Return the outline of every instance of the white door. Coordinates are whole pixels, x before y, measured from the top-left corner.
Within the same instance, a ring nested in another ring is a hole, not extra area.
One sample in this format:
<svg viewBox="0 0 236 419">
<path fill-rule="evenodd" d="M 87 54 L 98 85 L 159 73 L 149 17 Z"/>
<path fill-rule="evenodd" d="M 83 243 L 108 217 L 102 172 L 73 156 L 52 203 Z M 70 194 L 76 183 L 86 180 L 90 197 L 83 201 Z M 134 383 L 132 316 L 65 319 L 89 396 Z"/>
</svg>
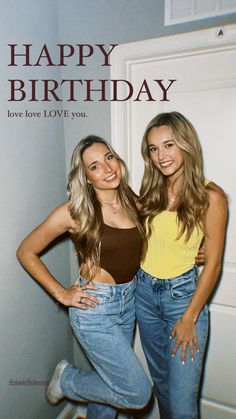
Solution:
<svg viewBox="0 0 236 419">
<path fill-rule="evenodd" d="M 153 96 L 157 96 L 153 83 L 153 79 L 162 79 L 166 88 L 169 84 L 168 79 L 176 79 L 167 93 L 169 101 L 145 101 L 148 97 L 143 94 L 140 102 L 131 100 L 112 103 L 112 145 L 124 158 L 129 166 L 131 185 L 138 192 L 142 173 L 143 165 L 140 153 L 140 144 L 144 129 L 148 121 L 159 112 L 176 110 L 188 117 L 198 131 L 203 150 L 206 177 L 221 185 L 229 196 L 230 215 L 222 276 L 217 290 L 211 302 L 211 329 L 209 346 L 207 356 L 202 397 L 202 419 L 231 419 L 236 417 L 236 226 L 236 75 L 236 25 L 225 26 L 218 37 L 220 28 L 216 28 L 180 35 L 121 45 L 114 51 L 111 72 L 111 79 L 128 79 L 138 91 L 144 78 L 152 88 Z M 136 339 L 136 352 L 144 360 L 139 340 Z M 147 417 L 158 418 L 157 407 Z M 158 97 L 162 99 L 161 90 Z"/>
</svg>

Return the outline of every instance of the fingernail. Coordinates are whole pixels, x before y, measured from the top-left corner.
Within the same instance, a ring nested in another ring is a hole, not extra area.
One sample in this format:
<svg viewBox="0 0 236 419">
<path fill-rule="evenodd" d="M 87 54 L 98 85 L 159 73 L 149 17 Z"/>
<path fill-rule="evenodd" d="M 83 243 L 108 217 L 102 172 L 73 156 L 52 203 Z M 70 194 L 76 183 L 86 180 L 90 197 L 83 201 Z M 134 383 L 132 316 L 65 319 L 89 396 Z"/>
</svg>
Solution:
<svg viewBox="0 0 236 419">
<path fill-rule="evenodd" d="M 170 341 L 172 338 L 171 334 L 169 337 Z"/>
<path fill-rule="evenodd" d="M 194 362 L 194 358 L 192 357 L 191 356 L 191 361 Z"/>
<path fill-rule="evenodd" d="M 195 350 L 199 353 L 200 351 L 199 347 L 198 349 Z"/>
<path fill-rule="evenodd" d="M 185 365 L 185 361 L 182 361 L 182 365 Z"/>
<path fill-rule="evenodd" d="M 173 353 L 172 352 L 171 357 L 174 357 L 176 355 Z"/>
</svg>

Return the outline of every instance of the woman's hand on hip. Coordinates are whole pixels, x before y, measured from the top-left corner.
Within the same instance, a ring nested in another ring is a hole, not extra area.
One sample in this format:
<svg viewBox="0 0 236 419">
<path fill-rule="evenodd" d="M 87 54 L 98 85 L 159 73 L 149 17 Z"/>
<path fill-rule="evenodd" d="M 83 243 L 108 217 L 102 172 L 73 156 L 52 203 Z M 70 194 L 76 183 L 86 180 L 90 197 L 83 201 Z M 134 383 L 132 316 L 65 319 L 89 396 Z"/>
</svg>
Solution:
<svg viewBox="0 0 236 419">
<path fill-rule="evenodd" d="M 194 320 L 187 318 L 183 316 L 176 322 L 173 328 L 171 333 L 170 338 L 171 339 L 175 338 L 175 342 L 172 351 L 172 356 L 176 356 L 175 355 L 179 349 L 181 352 L 181 361 L 184 365 L 185 362 L 187 349 L 189 349 L 190 353 L 191 360 L 194 361 L 194 350 L 199 351 L 199 345 L 196 330 L 196 326 Z"/>
<path fill-rule="evenodd" d="M 86 284 L 82 286 L 81 287 L 75 284 L 70 287 L 71 288 L 65 289 L 64 289 L 59 299 L 59 300 L 63 305 L 68 306 L 75 307 L 83 310 L 87 310 L 90 307 L 95 307 L 99 302 L 95 297 L 84 291 L 91 290 L 96 290 L 96 287 L 92 284 Z"/>
</svg>

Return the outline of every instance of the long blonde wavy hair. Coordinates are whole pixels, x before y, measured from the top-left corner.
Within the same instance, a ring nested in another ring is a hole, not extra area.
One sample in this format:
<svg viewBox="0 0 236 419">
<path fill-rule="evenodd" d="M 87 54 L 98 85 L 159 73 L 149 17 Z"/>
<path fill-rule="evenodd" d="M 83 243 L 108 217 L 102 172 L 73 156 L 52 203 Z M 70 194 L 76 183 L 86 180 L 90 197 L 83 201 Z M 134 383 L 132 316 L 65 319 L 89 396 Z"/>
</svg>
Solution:
<svg viewBox="0 0 236 419">
<path fill-rule="evenodd" d="M 142 154 L 145 166 L 140 192 L 140 202 L 142 205 L 141 213 L 144 220 L 148 217 L 147 231 L 149 236 L 151 232 L 152 219 L 159 213 L 166 209 L 168 205 L 167 184 L 167 179 L 154 164 L 151 159 L 148 144 L 148 135 L 151 129 L 160 127 L 164 125 L 171 128 L 175 142 L 180 149 L 184 151 L 184 168 L 182 185 L 178 203 L 176 210 L 178 223 L 180 228 L 177 239 L 181 237 L 185 232 L 186 236 L 186 241 L 188 241 L 195 227 L 200 228 L 204 231 L 204 217 L 209 204 L 208 194 L 206 188 L 203 170 L 203 163 L 200 142 L 196 131 L 190 121 L 181 114 L 177 112 L 172 112 L 168 113 L 161 113 L 154 117 L 147 126 L 143 136 L 142 145 Z"/>
<path fill-rule="evenodd" d="M 135 199 L 135 195 L 128 184 L 128 172 L 125 163 L 105 140 L 94 135 L 90 135 L 80 141 L 74 150 L 71 161 L 71 170 L 68 177 L 68 183 L 67 188 L 69 200 L 69 210 L 72 218 L 75 222 L 76 227 L 72 237 L 77 253 L 81 270 L 85 278 L 89 281 L 93 279 L 96 274 L 97 269 L 100 265 L 100 258 L 101 236 L 103 220 L 101 206 L 94 189 L 88 182 L 85 165 L 83 159 L 83 152 L 94 144 L 104 144 L 111 153 L 116 157 L 120 164 L 121 170 L 121 180 L 118 188 L 118 195 L 122 206 L 130 218 L 137 227 L 143 239 L 144 247 L 146 242 L 145 233 L 141 223 L 139 217 L 136 207 Z"/>
</svg>

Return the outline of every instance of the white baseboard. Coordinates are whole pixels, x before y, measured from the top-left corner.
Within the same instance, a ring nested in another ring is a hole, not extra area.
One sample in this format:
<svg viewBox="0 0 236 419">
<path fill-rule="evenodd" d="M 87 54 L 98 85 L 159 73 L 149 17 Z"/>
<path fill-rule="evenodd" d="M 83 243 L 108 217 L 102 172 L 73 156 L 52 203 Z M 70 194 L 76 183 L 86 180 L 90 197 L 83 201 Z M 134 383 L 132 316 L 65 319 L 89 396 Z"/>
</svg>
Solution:
<svg viewBox="0 0 236 419">
<path fill-rule="evenodd" d="M 75 419 L 79 416 L 87 418 L 86 417 L 87 405 L 85 404 L 78 404 L 70 402 L 68 402 L 65 407 L 57 418 L 58 419 Z M 119 413 L 117 419 L 132 419 L 132 417 L 131 416 L 127 416 L 121 413 Z"/>
<path fill-rule="evenodd" d="M 75 418 L 79 416 L 83 417 L 86 417 L 87 405 L 85 404 L 77 404 L 72 402 L 68 402 L 62 411 L 56 419 L 77 419 Z"/>
</svg>

